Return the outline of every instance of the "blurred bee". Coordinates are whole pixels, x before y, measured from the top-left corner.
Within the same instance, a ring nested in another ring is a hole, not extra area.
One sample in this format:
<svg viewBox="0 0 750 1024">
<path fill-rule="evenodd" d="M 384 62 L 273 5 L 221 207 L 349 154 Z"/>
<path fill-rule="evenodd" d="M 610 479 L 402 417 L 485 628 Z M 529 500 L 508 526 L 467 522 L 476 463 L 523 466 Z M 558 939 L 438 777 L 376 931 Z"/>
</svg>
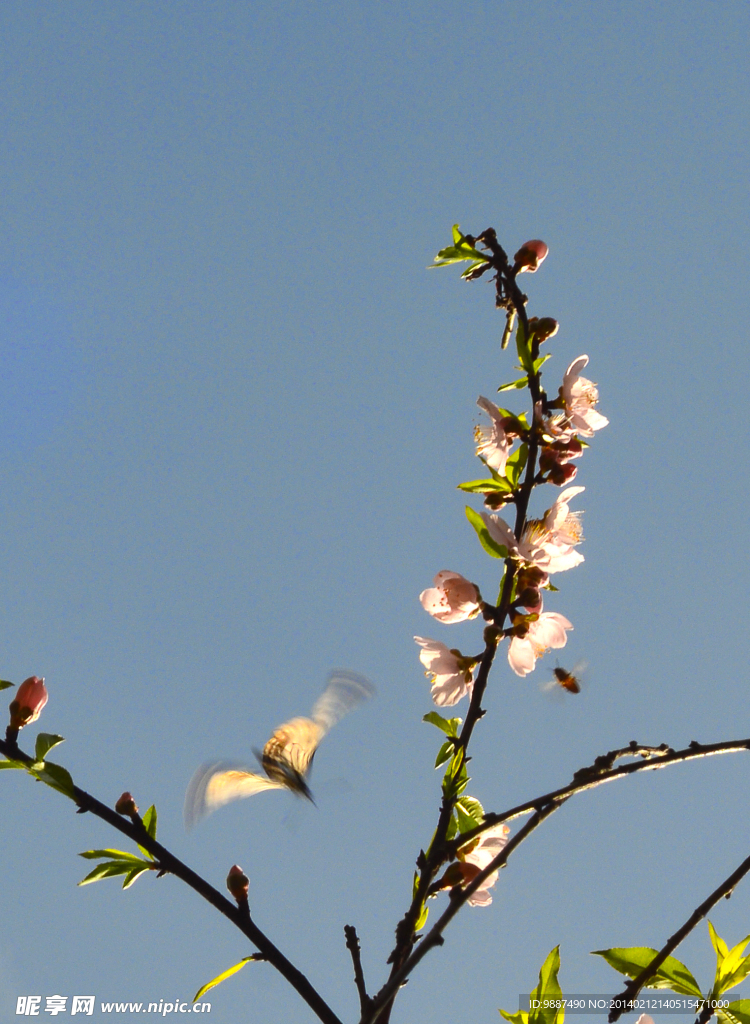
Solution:
<svg viewBox="0 0 750 1024">
<path fill-rule="evenodd" d="M 335 670 L 330 675 L 325 689 L 314 705 L 310 718 L 296 717 L 278 727 L 263 748 L 262 754 L 254 750 L 265 776 L 224 762 L 205 763 L 195 772 L 187 790 L 184 809 L 185 824 L 188 829 L 218 808 L 231 801 L 247 797 L 267 789 L 286 789 L 315 803 L 306 781 L 317 748 L 323 737 L 345 714 L 374 694 L 374 687 L 365 677 L 343 670 Z"/>
<path fill-rule="evenodd" d="M 575 665 L 571 672 L 558 665 L 553 670 L 553 679 L 543 686 L 545 690 L 552 690 L 559 687 L 573 694 L 577 694 L 581 692 L 582 675 L 586 667 L 586 661 L 581 661 Z"/>
</svg>

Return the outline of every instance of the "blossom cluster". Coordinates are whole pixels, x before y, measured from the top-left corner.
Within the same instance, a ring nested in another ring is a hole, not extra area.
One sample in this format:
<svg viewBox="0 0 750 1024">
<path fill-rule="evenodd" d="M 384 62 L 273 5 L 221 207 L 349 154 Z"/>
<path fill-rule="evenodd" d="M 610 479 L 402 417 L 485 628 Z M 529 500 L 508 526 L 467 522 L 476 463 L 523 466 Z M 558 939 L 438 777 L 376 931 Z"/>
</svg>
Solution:
<svg viewBox="0 0 750 1024">
<path fill-rule="evenodd" d="M 584 354 L 572 361 L 564 375 L 556 399 L 549 400 L 539 386 L 531 421 L 500 408 L 482 395 L 476 403 L 489 419 L 489 425 L 475 429 L 476 454 L 491 474 L 484 491 L 480 481 L 470 488 L 483 494 L 489 510 L 470 517 L 485 547 L 506 560 L 506 571 L 514 574 L 511 604 L 499 610 L 483 601 L 478 586 L 457 572 L 442 569 L 435 577 L 433 586 L 421 592 L 420 600 L 427 613 L 443 624 L 453 624 L 481 616 L 500 628 L 499 637 L 508 639 L 507 657 L 510 667 L 518 676 L 528 676 L 546 651 L 564 647 L 573 624 L 561 613 L 544 610 L 543 591 L 552 589 L 549 576 L 578 566 L 584 559 L 578 548 L 583 538 L 581 511 L 571 511 L 570 502 L 584 490 L 583 486 L 569 486 L 578 471 L 573 462 L 582 456 L 587 439 L 609 422 L 597 409 L 598 393 L 595 383 L 581 375 L 590 359 Z M 431 679 L 431 697 L 438 706 L 450 706 L 472 693 L 478 657 L 467 656 L 437 640 L 415 636 L 426 675 Z M 519 503 L 522 487 L 520 473 L 532 448 L 537 462 L 527 467 L 527 478 L 535 485 L 547 483 L 564 489 L 540 518 L 524 518 L 521 529 L 515 531 L 497 512 L 506 504 Z M 532 318 L 519 339 L 519 355 L 530 385 L 533 377 L 539 380 L 538 345 L 556 334 L 559 326 L 553 318 Z M 542 241 L 526 242 L 515 256 L 514 272 L 535 271 L 549 251 Z M 530 360 L 525 361 L 520 349 L 531 339 Z"/>
</svg>

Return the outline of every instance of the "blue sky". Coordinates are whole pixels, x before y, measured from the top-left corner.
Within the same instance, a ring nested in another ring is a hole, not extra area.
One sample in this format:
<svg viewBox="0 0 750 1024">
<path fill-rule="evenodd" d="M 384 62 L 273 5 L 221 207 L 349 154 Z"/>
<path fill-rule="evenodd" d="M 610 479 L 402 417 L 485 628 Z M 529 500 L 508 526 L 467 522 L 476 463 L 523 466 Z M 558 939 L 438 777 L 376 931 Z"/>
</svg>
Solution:
<svg viewBox="0 0 750 1024">
<path fill-rule="evenodd" d="M 629 740 L 679 746 L 747 735 L 747 555 L 748 231 L 747 5 L 727 2 L 415 3 L 7 3 L 3 6 L 0 72 L 4 148 L 0 216 L 0 375 L 3 679 L 45 675 L 51 696 L 40 726 L 67 738 L 58 755 L 80 785 L 112 804 L 125 788 L 160 811 L 160 839 L 218 886 L 236 861 L 249 873 L 254 916 L 348 1022 L 357 1013 L 342 925 L 357 925 L 370 988 L 380 987 L 395 926 L 409 899 L 414 857 L 429 841 L 439 798 L 436 731 L 419 722 L 431 705 L 412 635 L 478 647 L 477 627 L 438 627 L 416 600 L 440 568 L 463 572 L 491 594 L 498 578 L 466 522 L 457 483 L 477 475 L 472 439 L 477 399 L 513 376 L 513 355 L 497 352 L 501 323 L 488 285 L 425 269 L 457 223 L 474 234 L 491 224 L 511 253 L 527 238 L 544 238 L 551 255 L 527 285 L 531 313 L 559 319 L 548 389 L 583 351 L 610 422 L 580 463 L 586 560 L 547 602 L 575 623 L 563 664 L 589 661 L 589 684 L 580 698 L 554 703 L 538 690 L 555 658 L 521 681 L 500 657 L 473 752 L 471 793 L 496 811 L 568 782 L 576 769 Z M 618 783 L 570 802 L 518 852 L 498 883 L 492 908 L 466 911 L 403 992 L 394 1021 L 493 1020 L 533 986 L 545 955 L 560 942 L 565 990 L 609 992 L 619 979 L 588 951 L 612 945 L 659 945 L 744 857 L 745 762 L 735 756 Z M 89 993 L 121 1000 L 189 999 L 201 983 L 250 952 L 238 933 L 172 878 L 75 888 L 87 867 L 75 854 L 120 840 L 45 788 L 5 772 L 1 848 L 6 927 L 0 940 L 0 1004 L 9 1018 L 18 994 Z M 318 810 L 274 793 L 226 808 L 188 836 L 182 829 L 182 797 L 195 766 L 212 756 L 248 759 L 281 720 L 309 711 L 332 665 L 361 671 L 377 684 L 377 699 L 347 718 L 322 745 L 312 779 Z M 254 965 L 212 993 L 212 1022 L 311 1019 L 307 1009 L 269 968 Z M 748 894 L 743 886 L 711 918 L 731 944 L 749 932 Z M 705 985 L 712 976 L 712 956 L 704 926 L 678 952 Z"/>
</svg>

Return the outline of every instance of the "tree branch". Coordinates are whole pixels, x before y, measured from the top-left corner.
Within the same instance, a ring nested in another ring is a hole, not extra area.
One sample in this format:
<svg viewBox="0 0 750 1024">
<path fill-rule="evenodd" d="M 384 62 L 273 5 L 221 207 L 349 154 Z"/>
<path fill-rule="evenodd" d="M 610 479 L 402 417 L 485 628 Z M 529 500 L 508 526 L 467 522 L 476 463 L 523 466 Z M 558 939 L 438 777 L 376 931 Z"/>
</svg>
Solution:
<svg viewBox="0 0 750 1024">
<path fill-rule="evenodd" d="M 647 967 L 634 979 L 629 982 L 621 994 L 616 997 L 616 1008 L 609 1013 L 608 1021 L 612 1024 L 618 1020 L 630 1000 L 635 999 L 646 984 L 657 972 L 664 962 L 683 940 L 708 913 L 722 897 L 728 897 L 737 884 L 750 870 L 750 855 L 703 903 L 698 906 L 688 919 L 669 940 Z M 706 1020 L 714 1013 L 713 1009 Z"/>
<path fill-rule="evenodd" d="M 78 807 L 78 813 L 90 812 L 100 818 L 151 853 L 158 860 L 161 871 L 173 874 L 194 890 L 228 919 L 253 943 L 263 956 L 290 984 L 324 1024 L 343 1024 L 305 977 L 281 952 L 252 920 L 249 913 L 233 903 L 148 834 L 144 826 L 124 817 L 75 785 L 72 796 Z M 15 743 L 0 740 L 0 752 L 9 759 L 30 765 L 35 763 L 34 759 L 19 749 Z"/>
<path fill-rule="evenodd" d="M 355 979 L 355 984 L 357 988 L 360 1000 L 360 1006 L 363 1017 L 371 1006 L 371 1000 L 367 993 L 365 981 L 361 961 L 359 941 L 356 930 L 354 926 L 346 925 L 344 929 L 346 940 L 346 945 L 351 955 L 353 963 Z"/>
</svg>

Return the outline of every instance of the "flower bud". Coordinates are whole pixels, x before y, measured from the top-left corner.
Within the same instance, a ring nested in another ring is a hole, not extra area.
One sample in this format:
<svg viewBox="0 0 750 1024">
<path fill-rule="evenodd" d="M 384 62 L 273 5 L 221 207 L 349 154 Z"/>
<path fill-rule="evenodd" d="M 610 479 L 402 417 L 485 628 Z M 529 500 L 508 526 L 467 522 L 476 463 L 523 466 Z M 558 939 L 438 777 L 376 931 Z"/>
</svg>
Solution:
<svg viewBox="0 0 750 1024">
<path fill-rule="evenodd" d="M 518 604 L 530 611 L 538 609 L 541 605 L 542 601 L 540 590 L 533 587 L 525 587 L 516 600 Z"/>
<path fill-rule="evenodd" d="M 138 809 L 130 792 L 125 791 L 115 804 L 115 809 L 118 814 L 125 816 L 132 817 L 138 813 Z"/>
<path fill-rule="evenodd" d="M 239 865 L 233 865 L 227 876 L 226 882 L 228 890 L 238 903 L 247 900 L 249 889 L 249 880 Z"/>
<path fill-rule="evenodd" d="M 542 240 L 530 240 L 523 244 L 514 257 L 514 270 L 516 273 L 527 272 L 535 272 L 546 257 L 548 253 L 548 247 Z"/>
<path fill-rule="evenodd" d="M 541 318 L 533 317 L 529 319 L 529 327 L 530 333 L 533 332 L 536 337 L 538 342 L 540 343 L 555 335 L 559 328 L 559 322 L 550 317 Z"/>
<path fill-rule="evenodd" d="M 27 679 L 19 686 L 15 698 L 10 705 L 10 728 L 18 730 L 37 720 L 48 699 L 48 694 L 44 684 L 44 679 L 33 676 Z"/>
</svg>

